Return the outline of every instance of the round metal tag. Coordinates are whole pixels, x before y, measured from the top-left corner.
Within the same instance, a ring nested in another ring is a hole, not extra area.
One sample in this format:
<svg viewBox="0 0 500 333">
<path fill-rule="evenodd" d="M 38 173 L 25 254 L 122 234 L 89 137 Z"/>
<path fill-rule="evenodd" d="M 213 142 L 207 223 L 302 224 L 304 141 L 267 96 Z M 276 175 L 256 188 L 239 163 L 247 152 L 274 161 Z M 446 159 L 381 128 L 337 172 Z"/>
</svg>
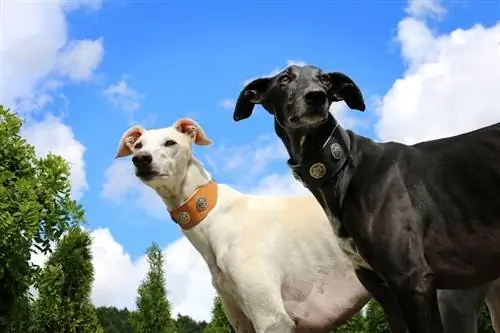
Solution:
<svg viewBox="0 0 500 333">
<path fill-rule="evenodd" d="M 196 201 L 196 207 L 198 211 L 202 211 L 206 209 L 208 205 L 207 199 L 204 197 L 198 197 Z"/>
<path fill-rule="evenodd" d="M 184 212 L 181 212 L 177 217 L 177 223 L 181 225 L 185 225 L 186 224 L 190 221 L 190 217 L 188 213 Z"/>
<path fill-rule="evenodd" d="M 338 160 L 339 160 L 344 156 L 344 152 L 340 144 L 336 143 L 333 143 L 331 146 L 331 153 L 334 158 Z"/>
<path fill-rule="evenodd" d="M 315 163 L 310 167 L 309 172 L 312 178 L 319 179 L 321 178 L 325 175 L 326 171 L 326 167 L 321 163 Z"/>
</svg>

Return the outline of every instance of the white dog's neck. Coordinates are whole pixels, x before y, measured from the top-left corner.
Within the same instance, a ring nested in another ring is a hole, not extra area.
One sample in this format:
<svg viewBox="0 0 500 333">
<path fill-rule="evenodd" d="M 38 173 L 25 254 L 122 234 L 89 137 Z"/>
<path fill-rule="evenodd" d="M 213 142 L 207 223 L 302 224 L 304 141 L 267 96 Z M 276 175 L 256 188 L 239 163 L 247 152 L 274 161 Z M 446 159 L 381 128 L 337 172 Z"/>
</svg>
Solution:
<svg viewBox="0 0 500 333">
<path fill-rule="evenodd" d="M 207 170 L 203 167 L 199 161 L 192 157 L 184 174 L 177 187 L 173 189 L 167 189 L 160 187 L 155 189 L 158 193 L 170 212 L 180 206 L 195 193 L 198 188 L 205 185 L 210 181 L 211 177 Z"/>
</svg>

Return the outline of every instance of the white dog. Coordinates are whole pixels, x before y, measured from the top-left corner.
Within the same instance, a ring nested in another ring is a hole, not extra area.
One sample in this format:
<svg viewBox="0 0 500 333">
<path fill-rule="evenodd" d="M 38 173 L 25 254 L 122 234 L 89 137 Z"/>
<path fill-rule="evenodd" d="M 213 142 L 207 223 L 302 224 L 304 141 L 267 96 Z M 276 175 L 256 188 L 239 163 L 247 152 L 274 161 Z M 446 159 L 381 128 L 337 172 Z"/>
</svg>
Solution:
<svg viewBox="0 0 500 333">
<path fill-rule="evenodd" d="M 221 299 L 223 307 L 229 321 L 237 332 L 294 332 L 306 331 L 327 332 L 338 326 L 361 309 L 371 297 L 358 281 L 352 265 L 340 248 L 326 216 L 314 197 L 310 195 L 287 197 L 260 196 L 243 194 L 225 185 L 215 183 L 209 174 L 192 155 L 192 144 L 209 145 L 211 141 L 195 121 L 183 117 L 169 128 L 148 130 L 135 126 L 127 130 L 121 139 L 116 157 L 133 155 L 132 159 L 137 177 L 160 195 L 174 220 L 179 224 L 186 236 L 204 258 L 212 275 L 212 282 Z"/>
</svg>

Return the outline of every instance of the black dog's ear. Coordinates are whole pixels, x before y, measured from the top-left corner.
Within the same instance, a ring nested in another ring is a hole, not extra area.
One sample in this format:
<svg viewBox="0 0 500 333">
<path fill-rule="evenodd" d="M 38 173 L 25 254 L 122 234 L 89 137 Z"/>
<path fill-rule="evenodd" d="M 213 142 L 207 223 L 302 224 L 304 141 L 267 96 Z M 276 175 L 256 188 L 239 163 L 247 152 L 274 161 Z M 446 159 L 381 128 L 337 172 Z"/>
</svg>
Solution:
<svg viewBox="0 0 500 333">
<path fill-rule="evenodd" d="M 269 78 L 258 78 L 246 85 L 240 93 L 236 103 L 233 115 L 234 122 L 245 119 L 251 116 L 255 104 L 261 103 L 264 98 L 266 93 L 268 90 L 271 79 Z"/>
<path fill-rule="evenodd" d="M 330 93 L 339 101 L 343 99 L 350 109 L 355 109 L 363 112 L 366 108 L 364 100 L 361 92 L 358 86 L 354 82 L 351 78 L 344 74 L 339 72 L 328 73 L 331 82 L 331 86 Z"/>
</svg>

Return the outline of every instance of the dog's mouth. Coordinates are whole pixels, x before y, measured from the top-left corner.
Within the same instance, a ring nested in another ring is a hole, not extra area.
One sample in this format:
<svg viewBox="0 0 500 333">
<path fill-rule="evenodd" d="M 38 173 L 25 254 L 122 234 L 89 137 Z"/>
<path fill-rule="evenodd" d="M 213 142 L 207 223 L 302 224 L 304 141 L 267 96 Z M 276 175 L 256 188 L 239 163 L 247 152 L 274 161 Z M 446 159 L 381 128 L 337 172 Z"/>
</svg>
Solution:
<svg viewBox="0 0 500 333">
<path fill-rule="evenodd" d="M 315 126 L 319 125 L 325 122 L 328 118 L 328 108 L 320 107 L 322 108 L 317 108 L 313 110 L 308 110 L 308 112 L 302 115 L 298 116 L 291 116 L 288 120 L 290 127 L 295 128 Z"/>
<path fill-rule="evenodd" d="M 145 170 L 141 169 L 136 169 L 135 174 L 136 176 L 142 180 L 147 181 L 153 180 L 153 179 L 163 175 L 154 170 L 150 169 Z"/>
</svg>

